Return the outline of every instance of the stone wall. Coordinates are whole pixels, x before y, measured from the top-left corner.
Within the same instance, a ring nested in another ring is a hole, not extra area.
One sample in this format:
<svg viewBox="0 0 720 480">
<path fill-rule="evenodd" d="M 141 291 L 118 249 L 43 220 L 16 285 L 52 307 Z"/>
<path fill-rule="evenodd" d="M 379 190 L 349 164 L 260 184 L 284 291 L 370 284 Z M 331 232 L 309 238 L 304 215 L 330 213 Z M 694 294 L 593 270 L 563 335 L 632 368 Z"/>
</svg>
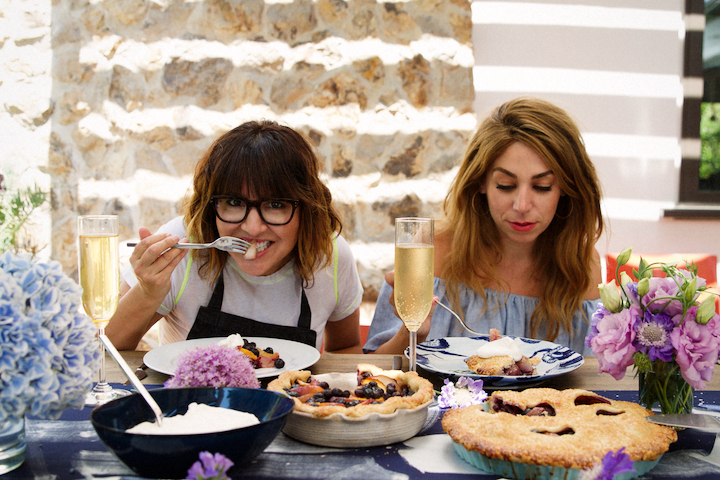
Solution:
<svg viewBox="0 0 720 480">
<path fill-rule="evenodd" d="M 76 273 L 76 215 L 90 213 L 119 214 L 122 240 L 135 238 L 140 225 L 155 229 L 180 212 L 196 161 L 216 137 L 246 120 L 265 118 L 285 123 L 306 133 L 315 143 L 324 160 L 326 176 L 344 221 L 344 233 L 356 254 L 367 299 L 374 299 L 385 271 L 392 267 L 393 218 L 406 215 L 438 216 L 440 205 L 467 141 L 475 127 L 470 2 L 466 0 L 424 0 L 383 3 L 372 0 L 303 0 L 297 1 L 227 0 L 180 1 L 170 0 L 57 0 L 46 2 L 4 0 L 0 9 L 0 131 L 0 165 L 29 170 L 52 190 L 52 204 L 38 221 L 53 228 L 48 240 L 50 256 L 62 262 L 68 273 Z"/>
</svg>

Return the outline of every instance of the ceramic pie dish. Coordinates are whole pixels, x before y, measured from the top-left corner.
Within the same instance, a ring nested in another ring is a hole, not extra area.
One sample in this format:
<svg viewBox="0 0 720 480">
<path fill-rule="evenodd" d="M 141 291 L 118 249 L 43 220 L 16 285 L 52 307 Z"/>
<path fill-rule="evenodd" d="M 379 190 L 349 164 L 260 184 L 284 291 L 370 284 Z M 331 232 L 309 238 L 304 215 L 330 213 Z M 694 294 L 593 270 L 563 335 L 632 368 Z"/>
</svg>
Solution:
<svg viewBox="0 0 720 480">
<path fill-rule="evenodd" d="M 479 469 L 508 478 L 573 480 L 580 477 L 582 471 L 597 465 L 608 452 L 616 452 L 622 447 L 632 461 L 635 471 L 618 475 L 615 479 L 628 479 L 636 477 L 652 469 L 677 438 L 676 432 L 671 428 L 653 424 L 644 418 L 653 413 L 635 403 L 611 400 L 585 390 L 556 390 L 545 387 L 521 391 L 494 392 L 485 406 L 473 406 L 446 412 L 442 421 L 443 428 L 452 438 L 456 452 L 466 461 Z"/>
<path fill-rule="evenodd" d="M 306 402 L 309 397 L 291 396 L 296 404 L 283 429 L 283 433 L 297 440 L 311 444 L 339 448 L 360 448 L 392 444 L 409 439 L 420 432 L 427 418 L 428 409 L 434 398 L 432 383 L 413 372 L 404 372 L 397 370 L 383 370 L 371 365 L 358 365 L 358 373 L 334 373 L 311 376 L 309 371 L 286 371 L 268 385 L 267 389 L 288 394 L 294 386 L 326 382 L 328 388 L 352 393 L 348 401 L 360 403 L 350 406 L 336 405 L 331 402 Z M 352 394 L 358 387 L 363 374 L 376 379 L 393 379 L 399 386 L 408 388 L 408 395 L 391 396 L 387 399 L 372 401 L 358 399 Z"/>
</svg>

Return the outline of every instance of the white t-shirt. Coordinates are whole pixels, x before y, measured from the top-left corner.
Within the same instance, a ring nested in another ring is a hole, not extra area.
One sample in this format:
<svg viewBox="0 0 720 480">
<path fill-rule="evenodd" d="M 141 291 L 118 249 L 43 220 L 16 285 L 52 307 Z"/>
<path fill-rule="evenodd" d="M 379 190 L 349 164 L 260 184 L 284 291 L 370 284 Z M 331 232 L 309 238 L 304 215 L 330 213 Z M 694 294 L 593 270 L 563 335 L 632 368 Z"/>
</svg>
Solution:
<svg viewBox="0 0 720 480">
<path fill-rule="evenodd" d="M 253 277 L 241 271 L 233 259 L 229 257 L 224 270 L 224 295 L 222 311 L 265 323 L 296 327 L 299 316 L 303 279 L 294 273 L 294 259 L 272 275 Z M 316 348 L 321 349 L 326 322 L 341 320 L 356 310 L 361 303 L 363 291 L 354 258 L 347 242 L 339 235 L 333 240 L 334 248 L 333 260 L 328 267 L 314 272 L 314 281 L 305 290 L 312 316 L 311 328 L 317 333 Z M 172 287 L 157 312 L 164 317 L 160 320 L 159 345 L 185 340 L 195 320 L 199 307 L 208 305 L 214 286 L 198 276 L 197 264 L 188 254 L 174 270 L 171 279 Z M 162 227 L 157 232 L 176 234 L 181 238 L 186 236 L 182 217 L 177 217 Z M 131 268 L 125 268 L 122 277 L 131 286 L 138 283 Z"/>
</svg>

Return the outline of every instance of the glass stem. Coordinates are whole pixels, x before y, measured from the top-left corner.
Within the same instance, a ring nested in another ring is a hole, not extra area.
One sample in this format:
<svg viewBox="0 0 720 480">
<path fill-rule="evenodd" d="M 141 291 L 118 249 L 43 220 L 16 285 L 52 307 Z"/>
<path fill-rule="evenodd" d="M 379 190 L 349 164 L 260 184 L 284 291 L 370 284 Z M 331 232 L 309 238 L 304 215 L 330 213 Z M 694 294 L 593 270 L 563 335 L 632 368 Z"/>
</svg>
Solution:
<svg viewBox="0 0 720 480">
<path fill-rule="evenodd" d="M 416 355 L 417 335 L 417 331 L 410 331 L 410 347 L 409 345 L 410 361 L 409 370 L 415 373 L 416 369 Z"/>
<path fill-rule="evenodd" d="M 105 348 L 102 342 L 100 342 L 98 337 L 98 341 L 101 355 L 100 356 L 100 367 L 98 371 L 98 381 L 93 391 L 97 393 L 106 393 L 112 390 L 110 386 L 106 381 L 105 358 Z M 99 327 L 99 335 L 105 335 L 105 327 Z"/>
</svg>

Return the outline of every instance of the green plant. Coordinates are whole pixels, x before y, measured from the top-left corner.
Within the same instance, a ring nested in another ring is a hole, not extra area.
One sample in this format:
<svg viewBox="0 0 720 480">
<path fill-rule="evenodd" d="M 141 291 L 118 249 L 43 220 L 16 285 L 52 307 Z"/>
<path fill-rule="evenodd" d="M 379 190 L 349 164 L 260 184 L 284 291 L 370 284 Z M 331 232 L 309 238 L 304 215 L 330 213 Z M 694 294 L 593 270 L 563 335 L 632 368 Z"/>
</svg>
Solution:
<svg viewBox="0 0 720 480">
<path fill-rule="evenodd" d="M 706 181 L 720 173 L 720 103 L 701 103 L 701 115 L 700 132 L 702 144 L 701 151 L 701 162 L 699 170 L 699 175 L 701 182 Z"/>
<path fill-rule="evenodd" d="M 12 191 L 8 190 L 4 184 L 5 177 L 0 173 L 0 251 L 6 251 L 11 250 L 15 252 L 22 249 L 35 253 L 33 248 L 27 244 L 23 245 L 19 245 L 19 233 L 22 228 L 34 210 L 42 205 L 47 199 L 47 193 L 41 190 L 37 185 L 23 189 L 19 189 Z"/>
</svg>

